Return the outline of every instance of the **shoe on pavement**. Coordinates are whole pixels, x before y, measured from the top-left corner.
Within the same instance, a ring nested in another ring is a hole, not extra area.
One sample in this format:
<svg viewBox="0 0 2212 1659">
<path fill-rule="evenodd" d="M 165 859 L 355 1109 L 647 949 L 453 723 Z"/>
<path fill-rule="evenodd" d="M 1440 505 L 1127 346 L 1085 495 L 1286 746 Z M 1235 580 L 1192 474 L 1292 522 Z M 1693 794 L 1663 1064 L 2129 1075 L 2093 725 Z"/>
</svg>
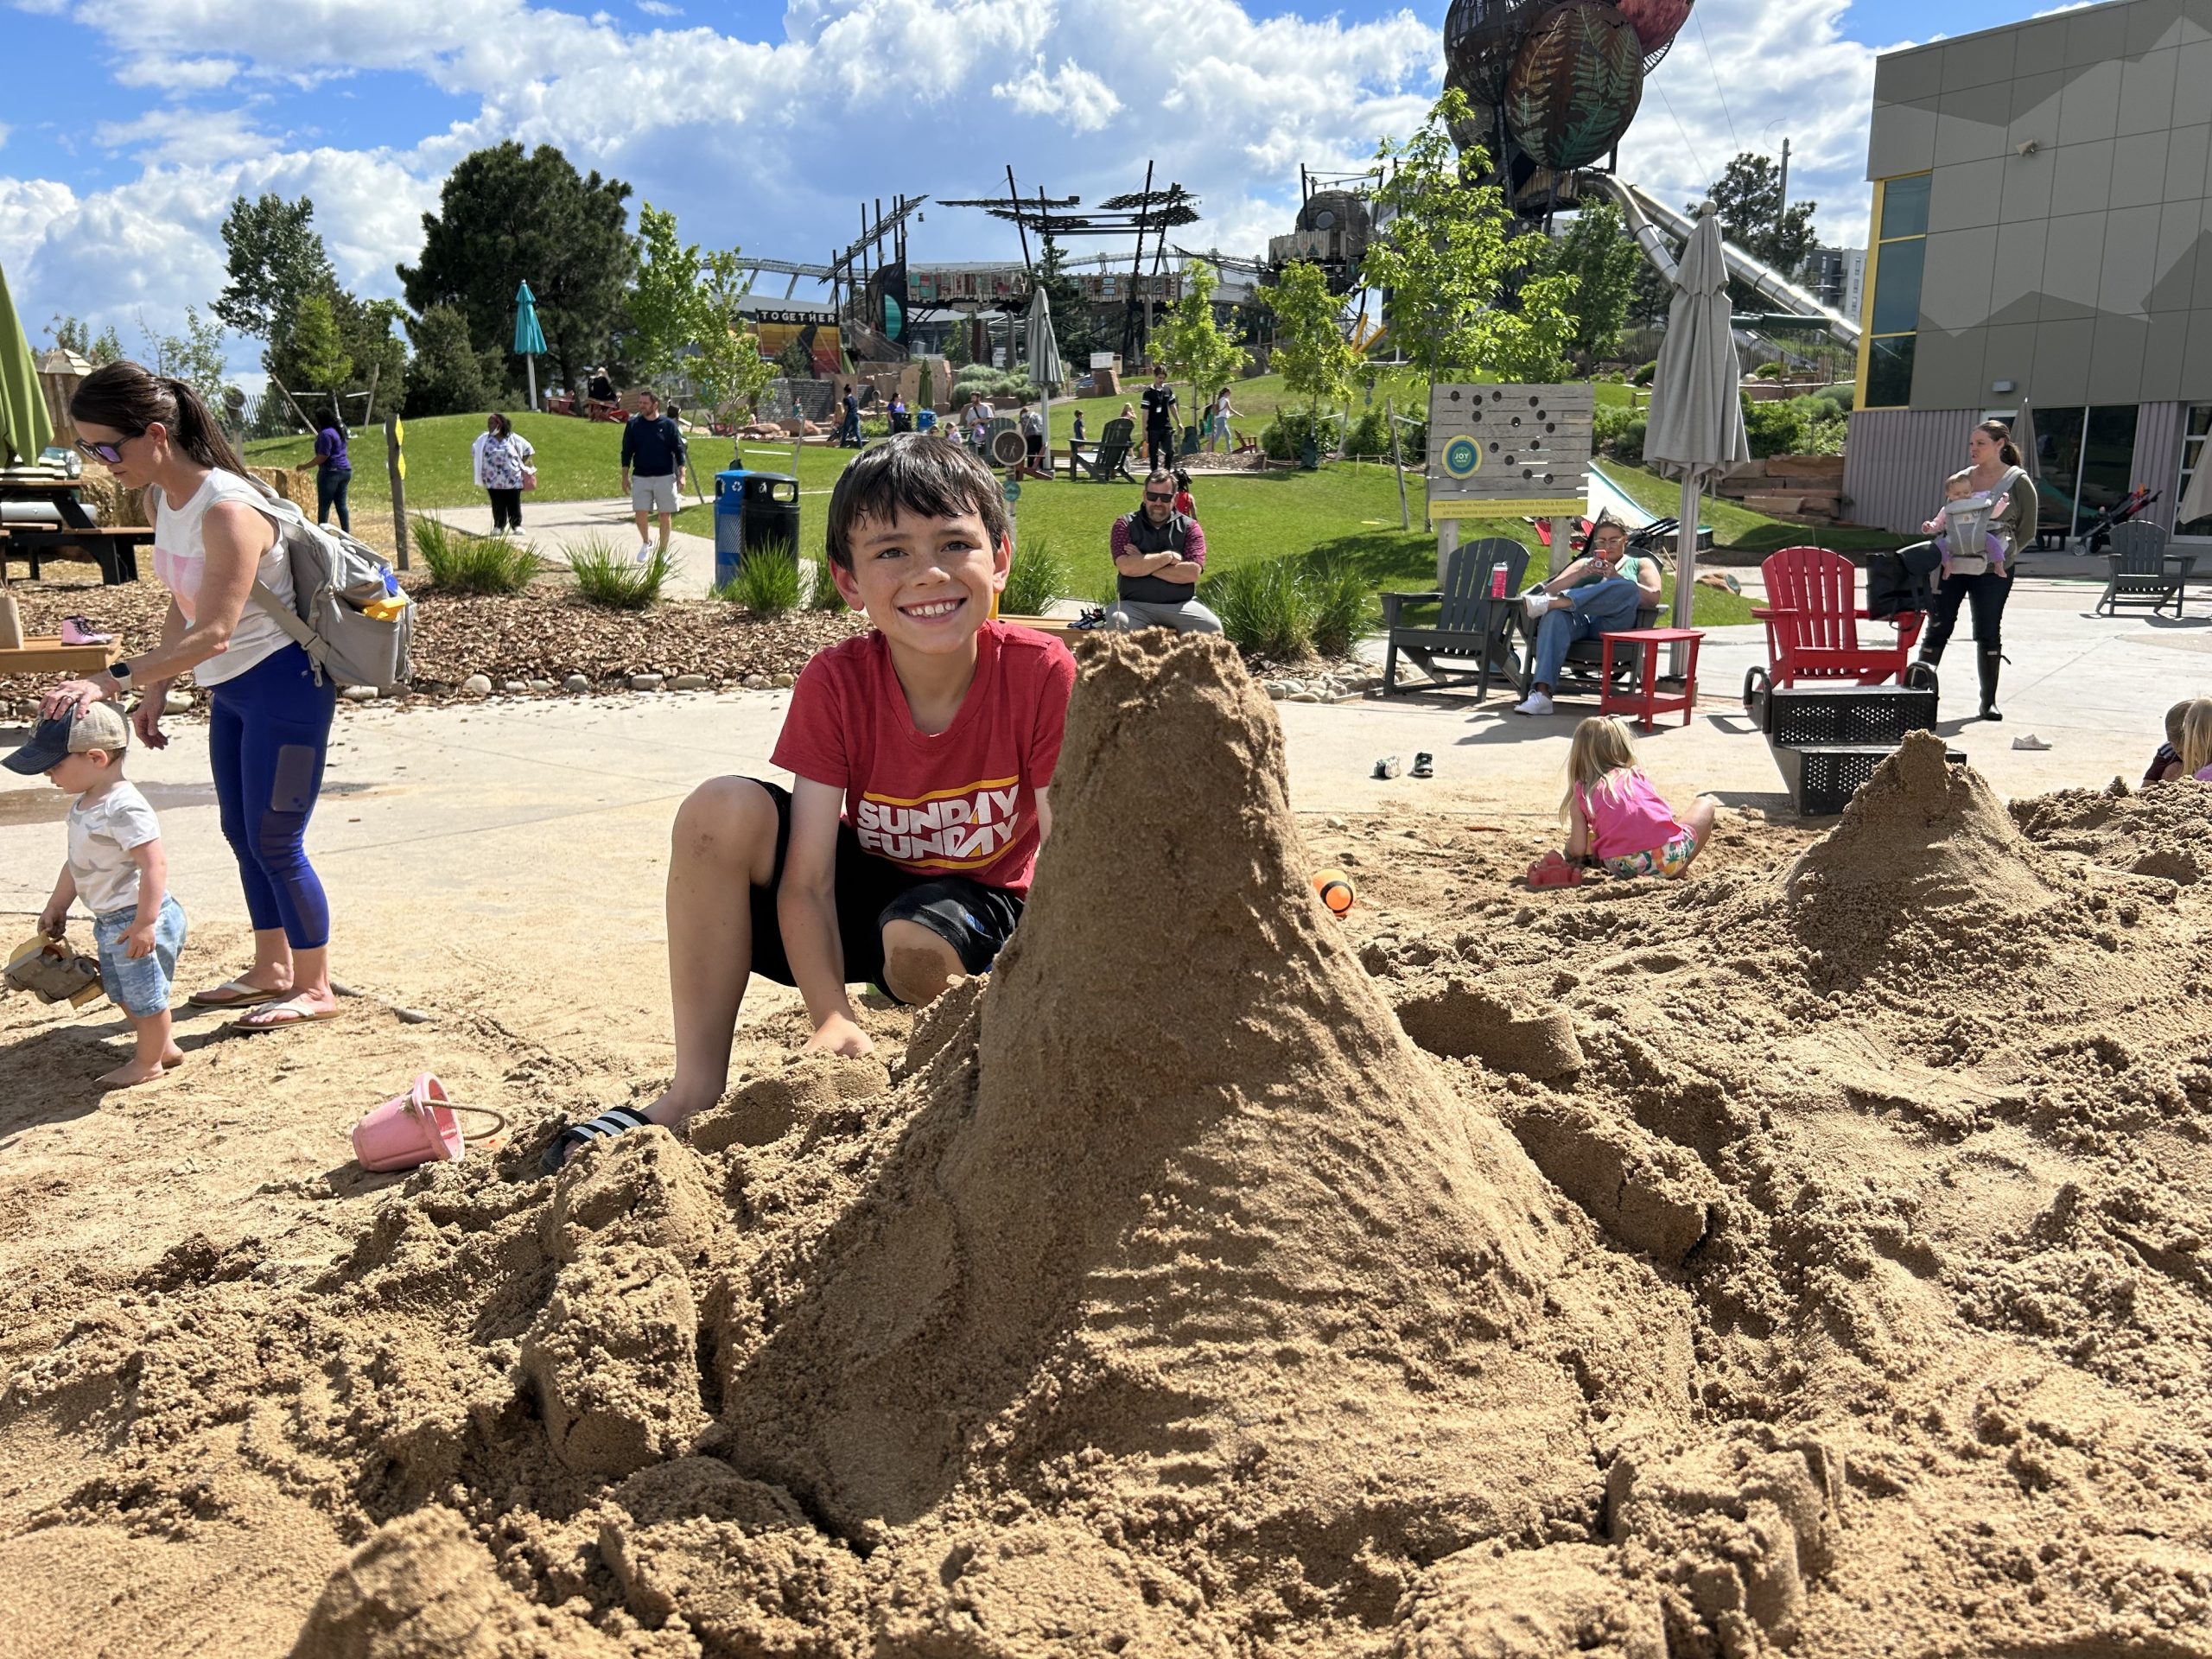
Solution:
<svg viewBox="0 0 2212 1659">
<path fill-rule="evenodd" d="M 1554 702 L 1548 695 L 1540 692 L 1532 692 L 1527 699 L 1514 707 L 1514 712 L 1520 715 L 1535 716 L 1549 715 L 1555 712 Z"/>
</svg>

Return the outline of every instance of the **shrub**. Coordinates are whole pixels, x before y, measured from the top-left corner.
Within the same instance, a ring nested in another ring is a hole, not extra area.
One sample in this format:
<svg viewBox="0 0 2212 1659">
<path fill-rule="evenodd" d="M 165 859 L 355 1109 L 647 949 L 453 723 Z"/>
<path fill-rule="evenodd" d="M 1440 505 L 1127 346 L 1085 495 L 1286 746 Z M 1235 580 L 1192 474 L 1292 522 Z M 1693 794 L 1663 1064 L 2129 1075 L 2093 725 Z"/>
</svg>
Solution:
<svg viewBox="0 0 2212 1659">
<path fill-rule="evenodd" d="M 765 543 L 747 550 L 734 575 L 714 589 L 714 597 L 742 606 L 749 614 L 766 620 L 783 616 L 798 607 L 803 597 L 811 597 L 793 546 L 787 542 Z"/>
<path fill-rule="evenodd" d="M 1308 436 L 1317 439 L 1324 456 L 1333 448 L 1334 423 L 1307 410 L 1294 409 L 1279 410 L 1275 420 L 1262 431 L 1261 448 L 1271 460 L 1291 461 L 1298 459 Z"/>
<path fill-rule="evenodd" d="M 610 609 L 635 611 L 647 609 L 656 603 L 672 567 L 666 553 L 656 550 L 650 560 L 641 563 L 603 538 L 594 537 L 571 548 L 568 561 L 580 595 L 588 603 Z"/>
<path fill-rule="evenodd" d="M 1648 387 L 1651 385 L 1656 377 L 1657 365 L 1656 359 L 1643 364 L 1635 370 L 1630 378 L 1631 384 L 1642 387 Z"/>
<path fill-rule="evenodd" d="M 1592 433 L 1598 450 L 1605 457 L 1632 465 L 1642 462 L 1648 419 L 1647 415 L 1620 405 L 1600 405 L 1596 409 Z"/>
<path fill-rule="evenodd" d="M 1389 435 L 1386 428 L 1384 410 L 1378 405 L 1368 409 L 1345 426 L 1340 453 L 1351 459 L 1387 459 L 1389 453 Z"/>
<path fill-rule="evenodd" d="M 1799 400 L 1769 403 L 1754 403 L 1746 397 L 1744 400 L 1745 433 L 1751 456 L 1756 459 L 1802 452 L 1808 422 Z"/>
<path fill-rule="evenodd" d="M 812 562 L 805 604 L 808 610 L 822 613 L 842 612 L 845 607 L 845 601 L 836 588 L 832 573 L 832 567 L 825 556 Z"/>
<path fill-rule="evenodd" d="M 1220 617 L 1227 637 L 1242 650 L 1276 660 L 1294 660 L 1311 653 L 1314 618 L 1312 595 L 1294 561 L 1286 558 L 1245 561 L 1204 583 L 1198 597 Z"/>
<path fill-rule="evenodd" d="M 1074 579 L 1066 560 L 1059 554 L 1049 537 L 1037 537 L 1017 543 L 1007 584 L 1001 596 L 1001 610 L 1007 613 L 1033 616 L 1044 614 L 1053 601 L 1067 596 Z"/>
<path fill-rule="evenodd" d="M 1752 372 L 1752 378 L 1763 379 L 1774 379 L 1783 378 L 1784 366 L 1778 359 L 1760 364 Z"/>
<path fill-rule="evenodd" d="M 1834 404 L 1842 411 L 1847 414 L 1853 410 L 1855 397 L 1855 384 L 1852 382 L 1842 382 L 1822 388 L 1816 395 L 1821 399 Z"/>
<path fill-rule="evenodd" d="M 1329 658 L 1347 658 L 1359 638 L 1376 624 L 1380 609 L 1369 581 L 1357 569 L 1341 559 L 1325 556 L 1313 560 L 1300 574 L 1310 600 L 1313 648 Z"/>
<path fill-rule="evenodd" d="M 416 550 L 437 588 L 461 594 L 480 595 L 516 594 L 524 590 L 544 567 L 541 557 L 531 545 L 518 545 L 499 537 L 476 537 L 452 529 L 433 517 L 417 516 L 410 526 Z"/>
</svg>

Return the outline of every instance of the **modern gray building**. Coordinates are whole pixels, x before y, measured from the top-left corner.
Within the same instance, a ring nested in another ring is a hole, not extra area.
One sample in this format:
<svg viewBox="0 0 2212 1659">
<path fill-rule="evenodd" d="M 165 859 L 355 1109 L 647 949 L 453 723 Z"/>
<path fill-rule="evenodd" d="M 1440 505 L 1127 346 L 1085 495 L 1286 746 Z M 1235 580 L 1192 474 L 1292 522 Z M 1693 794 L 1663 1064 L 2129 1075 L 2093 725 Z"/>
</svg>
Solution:
<svg viewBox="0 0 2212 1659">
<path fill-rule="evenodd" d="M 2148 517 L 2183 534 L 2212 531 L 2212 0 L 2117 0 L 1885 55 L 1878 61 L 1867 168 L 1874 188 L 1861 348 L 1843 489 L 1852 518 L 1901 532 L 1914 530 L 1941 499 L 1941 479 L 1964 464 L 1970 427 L 1992 415 L 2013 422 L 2037 476 L 2046 537 L 2064 537 L 2139 483 L 2160 493 Z"/>
</svg>

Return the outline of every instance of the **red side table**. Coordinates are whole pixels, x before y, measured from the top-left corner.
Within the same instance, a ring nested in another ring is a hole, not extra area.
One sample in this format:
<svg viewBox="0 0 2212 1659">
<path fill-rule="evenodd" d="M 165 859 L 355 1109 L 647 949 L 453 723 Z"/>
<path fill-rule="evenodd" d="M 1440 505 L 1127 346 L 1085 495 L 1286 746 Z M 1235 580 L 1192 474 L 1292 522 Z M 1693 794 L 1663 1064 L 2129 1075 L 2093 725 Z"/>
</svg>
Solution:
<svg viewBox="0 0 2212 1659">
<path fill-rule="evenodd" d="M 1656 730 L 1656 715 L 1681 711 L 1685 728 L 1693 723 L 1698 657 L 1703 631 L 1686 628 L 1649 628 L 1604 633 L 1600 709 L 1604 714 L 1625 713 L 1637 715 L 1644 731 Z M 1680 693 L 1661 693 L 1657 689 L 1659 648 L 1678 644 L 1688 646 L 1682 689 Z M 1624 690 L 1616 690 L 1614 677 L 1615 645 L 1624 642 L 1643 647 L 1640 681 Z"/>
</svg>

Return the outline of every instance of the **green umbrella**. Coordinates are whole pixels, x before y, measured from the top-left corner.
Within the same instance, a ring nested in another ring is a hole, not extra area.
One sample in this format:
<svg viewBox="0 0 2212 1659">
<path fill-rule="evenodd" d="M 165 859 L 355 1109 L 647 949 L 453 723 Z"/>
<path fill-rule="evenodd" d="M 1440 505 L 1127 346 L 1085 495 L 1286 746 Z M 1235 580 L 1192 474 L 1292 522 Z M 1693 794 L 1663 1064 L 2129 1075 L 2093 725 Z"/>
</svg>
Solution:
<svg viewBox="0 0 2212 1659">
<path fill-rule="evenodd" d="M 513 345 L 514 353 L 524 356 L 529 385 L 529 407 L 534 410 L 536 406 L 535 357 L 546 352 L 546 341 L 537 318 L 534 296 L 527 283 L 519 285 L 516 297 L 517 311 Z"/>
<path fill-rule="evenodd" d="M 10 298 L 3 272 L 0 272 L 0 462 L 33 461 L 53 441 L 54 430 L 38 378 L 31 349 Z"/>
</svg>

